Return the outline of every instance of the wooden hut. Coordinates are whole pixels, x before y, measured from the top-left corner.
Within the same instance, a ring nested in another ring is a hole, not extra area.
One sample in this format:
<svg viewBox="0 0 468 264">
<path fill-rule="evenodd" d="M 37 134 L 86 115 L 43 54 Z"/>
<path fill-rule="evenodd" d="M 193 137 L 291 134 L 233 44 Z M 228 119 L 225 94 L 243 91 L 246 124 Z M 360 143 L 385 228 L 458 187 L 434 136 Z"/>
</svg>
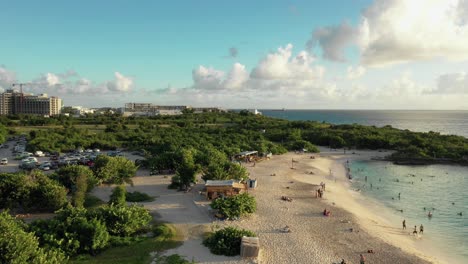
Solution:
<svg viewBox="0 0 468 264">
<path fill-rule="evenodd" d="M 227 197 L 236 195 L 244 192 L 247 190 L 247 186 L 245 183 L 241 183 L 234 180 L 208 180 L 205 185 L 206 191 L 206 195 L 209 200 L 214 199 L 220 196 L 227 196 Z"/>
</svg>

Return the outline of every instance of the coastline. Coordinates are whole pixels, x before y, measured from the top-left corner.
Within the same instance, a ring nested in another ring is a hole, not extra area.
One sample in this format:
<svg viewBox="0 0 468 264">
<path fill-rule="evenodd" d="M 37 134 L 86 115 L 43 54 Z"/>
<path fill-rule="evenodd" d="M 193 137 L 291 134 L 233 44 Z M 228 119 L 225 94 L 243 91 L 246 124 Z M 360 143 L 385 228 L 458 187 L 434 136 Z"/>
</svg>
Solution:
<svg viewBox="0 0 468 264">
<path fill-rule="evenodd" d="M 435 247 L 434 241 L 418 239 L 408 233 L 410 231 L 403 231 L 400 227 L 401 217 L 396 214 L 377 201 L 362 195 L 358 192 L 352 189 L 350 183 L 347 178 L 345 165 L 347 161 L 351 162 L 359 160 L 370 161 L 375 157 L 382 156 L 382 153 L 375 151 L 356 151 L 356 155 L 343 154 L 337 151 L 328 151 L 321 149 L 320 157 L 316 159 L 317 161 L 310 164 L 324 172 L 330 168 L 334 168 L 333 173 L 337 180 L 336 184 L 332 184 L 331 192 L 328 200 L 352 214 L 358 219 L 360 226 L 367 230 L 368 232 L 390 244 L 399 248 L 406 252 L 417 256 L 432 263 L 458 263 L 459 260 L 450 259 Z"/>
</svg>

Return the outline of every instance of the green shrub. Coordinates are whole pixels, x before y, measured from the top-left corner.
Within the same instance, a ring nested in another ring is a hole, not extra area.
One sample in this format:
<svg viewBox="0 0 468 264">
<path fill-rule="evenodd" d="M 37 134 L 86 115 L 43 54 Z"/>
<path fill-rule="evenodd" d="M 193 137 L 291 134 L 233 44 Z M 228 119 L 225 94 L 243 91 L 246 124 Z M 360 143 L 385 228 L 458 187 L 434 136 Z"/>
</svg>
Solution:
<svg viewBox="0 0 468 264">
<path fill-rule="evenodd" d="M 231 219 L 254 213 L 256 210 L 256 203 L 255 198 L 247 193 L 243 193 L 235 196 L 223 198 L 219 198 L 215 200 L 211 203 L 211 207 L 218 210 L 218 212 L 226 217 L 226 218 Z"/>
<path fill-rule="evenodd" d="M 96 218 L 89 218 L 86 209 L 73 207 L 69 206 L 58 211 L 56 217 L 50 220 L 37 220 L 30 225 L 30 229 L 40 238 L 40 243 L 49 247 L 59 249 L 69 256 L 73 256 L 79 254 L 86 253 L 94 255 L 107 247 L 109 239 L 109 234 L 103 221 Z"/>
<path fill-rule="evenodd" d="M 55 249 L 47 249 L 39 247 L 38 238 L 32 233 L 25 231 L 24 224 L 18 221 L 9 215 L 8 212 L 0 212 L 0 263 L 22 264 L 23 263 L 39 264 L 46 263 L 57 264 L 66 263 L 67 259 L 62 253 L 60 253 Z"/>
<path fill-rule="evenodd" d="M 139 191 L 135 191 L 133 192 L 127 192 L 126 195 L 126 201 L 129 202 L 150 202 L 155 200 L 155 198 L 145 193 L 137 192 Z"/>
<path fill-rule="evenodd" d="M 109 204 L 120 205 L 124 205 L 126 202 L 126 191 L 125 186 L 121 185 L 119 185 L 114 188 L 111 195 L 110 196 Z"/>
<path fill-rule="evenodd" d="M 248 230 L 233 228 L 235 227 L 227 227 L 210 234 L 203 242 L 204 245 L 208 247 L 213 254 L 220 255 L 232 256 L 239 255 L 240 253 L 241 240 L 243 236 L 252 237 L 256 237 L 255 233 Z"/>
<path fill-rule="evenodd" d="M 118 205 L 112 204 L 105 207 L 98 208 L 91 213 L 91 216 L 94 216 L 101 220 L 105 223 L 110 234 L 116 236 L 130 236 L 138 232 L 144 228 L 148 226 L 152 218 L 147 209 L 137 205 Z"/>
<path fill-rule="evenodd" d="M 85 197 L 84 206 L 84 207 L 88 208 L 93 207 L 95 207 L 99 205 L 105 204 L 105 202 L 99 198 L 95 196 L 88 193 L 87 193 Z"/>
<path fill-rule="evenodd" d="M 176 233 L 175 229 L 171 225 L 165 224 L 160 224 L 155 227 L 152 230 L 155 237 L 161 237 L 167 239 L 173 238 L 174 237 Z"/>
</svg>

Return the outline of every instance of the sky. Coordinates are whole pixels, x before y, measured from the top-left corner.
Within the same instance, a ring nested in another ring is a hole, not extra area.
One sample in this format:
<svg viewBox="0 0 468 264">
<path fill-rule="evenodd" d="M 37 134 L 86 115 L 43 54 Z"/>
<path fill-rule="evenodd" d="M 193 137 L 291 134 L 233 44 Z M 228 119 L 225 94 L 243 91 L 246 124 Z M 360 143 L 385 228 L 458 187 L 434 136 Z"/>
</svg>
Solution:
<svg viewBox="0 0 468 264">
<path fill-rule="evenodd" d="M 0 90 L 10 89 L 13 83 L 27 83 L 23 91 L 36 94 L 45 93 L 63 98 L 66 106 L 101 107 L 105 106 L 122 107 L 128 102 L 153 103 L 163 105 L 180 104 L 200 107 L 318 109 L 419 109 L 468 110 L 468 0 L 334 0 L 322 1 L 292 0 L 247 1 L 177 0 L 104 1 L 0 0 Z"/>
</svg>

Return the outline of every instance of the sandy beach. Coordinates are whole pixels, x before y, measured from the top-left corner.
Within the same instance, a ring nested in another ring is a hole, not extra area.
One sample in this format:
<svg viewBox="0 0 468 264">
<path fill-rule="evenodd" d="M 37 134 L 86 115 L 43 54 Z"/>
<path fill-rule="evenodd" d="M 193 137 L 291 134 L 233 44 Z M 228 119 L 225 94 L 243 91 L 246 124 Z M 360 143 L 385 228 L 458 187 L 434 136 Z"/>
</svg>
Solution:
<svg viewBox="0 0 468 264">
<path fill-rule="evenodd" d="M 358 151 L 354 154 L 335 151 L 329 152 L 324 149 L 322 153 L 311 159 L 311 154 L 288 153 L 284 155 L 274 156 L 271 160 L 250 164 L 244 164 L 250 173 L 250 177 L 258 180 L 258 187 L 248 191 L 256 197 L 258 210 L 254 215 L 235 221 L 217 221 L 210 215 L 209 202 L 198 193 L 204 185 L 199 184 L 189 193 L 179 192 L 167 189 L 170 179 L 170 175 L 147 176 L 147 171 L 140 170 L 134 180 L 134 187 L 128 186 L 129 191 L 137 190 L 158 197 L 154 202 L 144 203 L 145 207 L 152 211 L 159 220 L 173 223 L 179 231 L 184 242 L 182 246 L 165 252 L 165 254 L 179 254 L 199 263 L 327 263 L 339 263 L 343 258 L 349 263 L 359 263 L 359 254 L 365 255 L 368 263 L 439 263 L 434 259 L 418 250 L 415 238 L 402 231 L 398 224 L 392 223 L 371 211 L 355 199 L 356 192 L 349 188 L 344 165 L 347 160 L 364 159 L 389 154 L 372 151 Z M 239 256 L 235 257 L 216 256 L 210 253 L 208 249 L 201 244 L 203 233 L 224 226 L 236 226 L 254 231 L 260 239 L 261 251 L 259 258 L 255 261 L 241 260 Z M 94 189 L 93 193 L 102 199 L 107 201 L 112 187 L 105 186 Z M 327 185 L 323 198 L 315 198 L 312 184 L 320 184 L 322 181 Z M 278 230 L 288 225 L 292 232 L 284 234 Z M 326 217 L 321 214 L 325 208 L 331 211 L 331 217 Z M 291 202 L 281 200 L 281 196 L 291 197 Z M 374 250 L 373 254 L 366 252 L 370 249 Z"/>
</svg>

